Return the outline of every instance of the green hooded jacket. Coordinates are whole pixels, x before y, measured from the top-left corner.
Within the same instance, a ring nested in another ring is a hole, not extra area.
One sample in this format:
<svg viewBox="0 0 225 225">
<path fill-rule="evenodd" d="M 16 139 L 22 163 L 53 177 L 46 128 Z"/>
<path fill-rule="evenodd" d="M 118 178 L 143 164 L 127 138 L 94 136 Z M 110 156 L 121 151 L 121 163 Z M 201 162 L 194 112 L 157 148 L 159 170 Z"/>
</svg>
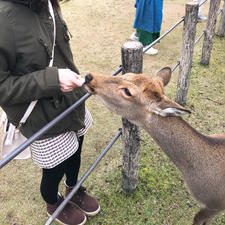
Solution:
<svg viewBox="0 0 225 225">
<path fill-rule="evenodd" d="M 17 126 L 29 105 L 31 101 L 38 100 L 38 102 L 20 131 L 28 138 L 40 129 L 74 103 L 86 93 L 82 88 L 75 88 L 72 92 L 62 93 L 60 89 L 58 77 L 58 68 L 68 68 L 77 73 L 79 73 L 74 64 L 69 42 L 68 30 L 66 24 L 62 18 L 59 10 L 55 10 L 56 30 L 57 31 L 56 38 L 55 54 L 53 67 L 48 67 L 51 56 L 53 41 L 53 21 L 48 11 L 47 4 L 39 11 L 33 10 L 28 0 L 16 0 L 12 1 L 6 0 L 0 0 L 0 27 L 1 31 L 0 38 L 0 105 L 7 115 L 10 122 Z M 44 138 L 54 136 L 69 131 L 77 131 L 84 127 L 85 107 L 83 103 L 76 109 L 58 123 L 45 134 L 41 137 Z"/>
</svg>

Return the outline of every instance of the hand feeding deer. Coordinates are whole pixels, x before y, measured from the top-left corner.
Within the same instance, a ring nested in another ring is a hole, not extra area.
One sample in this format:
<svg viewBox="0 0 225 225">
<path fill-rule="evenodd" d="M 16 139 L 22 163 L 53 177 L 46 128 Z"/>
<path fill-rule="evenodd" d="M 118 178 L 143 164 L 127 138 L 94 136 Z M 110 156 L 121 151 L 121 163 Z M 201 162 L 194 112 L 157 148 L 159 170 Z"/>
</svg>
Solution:
<svg viewBox="0 0 225 225">
<path fill-rule="evenodd" d="M 195 198 L 203 206 L 195 216 L 193 221 L 193 225 L 208 225 L 214 216 L 220 212 L 225 210 L 225 134 L 219 135 L 206 136 L 198 132 L 179 116 L 190 112 L 164 95 L 163 90 L 163 86 L 167 85 L 171 77 L 171 68 L 165 67 L 156 73 L 152 78 L 146 75 L 128 73 L 122 76 L 115 77 L 95 74 L 87 74 L 84 86 L 88 92 L 94 95 L 98 98 L 112 111 L 126 118 L 135 124 L 146 130 L 182 173 L 185 180 L 191 192 Z"/>
</svg>

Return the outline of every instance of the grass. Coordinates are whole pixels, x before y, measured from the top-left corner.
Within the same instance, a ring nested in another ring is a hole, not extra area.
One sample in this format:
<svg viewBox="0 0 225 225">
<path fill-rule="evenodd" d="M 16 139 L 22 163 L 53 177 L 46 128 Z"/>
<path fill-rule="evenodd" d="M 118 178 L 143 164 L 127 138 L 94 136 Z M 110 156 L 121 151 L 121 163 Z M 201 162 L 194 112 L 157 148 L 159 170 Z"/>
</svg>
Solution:
<svg viewBox="0 0 225 225">
<path fill-rule="evenodd" d="M 88 189 L 90 193 L 99 199 L 102 209 L 100 214 L 93 218 L 88 218 L 87 225 L 186 225 L 191 224 L 193 216 L 200 207 L 189 193 L 180 173 L 148 135 L 142 130 L 141 135 L 141 144 L 139 178 L 138 188 L 132 193 L 125 193 L 121 187 L 121 150 L 122 146 L 121 139 L 116 143 L 85 182 L 84 184 Z M 63 13 L 72 34 L 71 45 L 76 63 L 82 75 L 91 72 L 110 74 L 117 69 L 121 62 L 120 50 L 121 46 L 129 37 L 133 31 L 132 26 L 134 15 L 134 2 L 127 0 L 120 1 L 116 0 L 73 0 L 63 5 Z M 215 37 L 210 65 L 206 67 L 200 65 L 202 40 L 198 44 L 195 49 L 187 107 L 192 110 L 192 114 L 184 118 L 198 130 L 207 134 L 224 132 L 225 128 L 224 115 L 224 82 L 225 72 L 224 65 L 225 53 L 224 49 L 225 39 Z M 30 159 L 21 161 L 15 160 L 0 170 L 0 225 L 43 225 L 47 219 L 45 211 L 45 205 L 39 193 L 39 187 L 41 176 L 41 171 Z M 81 176 L 85 172 L 116 133 L 121 124 L 120 117 L 112 113 L 93 97 L 87 100 L 88 107 L 92 114 L 94 121 L 86 136 L 82 156 Z M 179 26 L 156 46 L 159 51 L 159 55 L 153 56 L 144 55 L 143 73 L 151 75 L 164 66 L 174 66 L 180 55 L 182 34 L 182 26 Z M 184 15 L 184 4 L 188 1 L 166 0 L 164 4 L 164 13 L 162 29 L 162 33 L 164 32 Z M 173 74 L 172 80 L 165 91 L 170 98 L 175 99 L 178 69 Z M 225 225 L 225 216 L 221 213 L 213 221 L 212 225 Z M 205 23 L 198 23 L 197 37 L 205 27 Z M 208 3 L 203 8 L 203 13 L 207 14 Z M 59 190 L 64 194 L 64 188 L 62 183 Z"/>
</svg>

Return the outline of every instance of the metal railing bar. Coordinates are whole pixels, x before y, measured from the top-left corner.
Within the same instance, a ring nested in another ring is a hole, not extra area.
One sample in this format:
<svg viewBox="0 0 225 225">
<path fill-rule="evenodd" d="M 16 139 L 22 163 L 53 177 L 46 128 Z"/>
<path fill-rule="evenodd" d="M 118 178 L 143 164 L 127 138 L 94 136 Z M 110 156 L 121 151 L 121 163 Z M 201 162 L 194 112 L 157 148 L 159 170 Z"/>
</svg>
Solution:
<svg viewBox="0 0 225 225">
<path fill-rule="evenodd" d="M 20 153 L 28 147 L 29 145 L 40 137 L 51 128 L 58 122 L 61 120 L 71 112 L 83 102 L 92 95 L 88 93 L 87 93 L 62 113 L 55 118 L 42 128 L 28 139 L 23 143 L 19 146 L 12 152 L 3 159 L 0 162 L 0 169 L 4 166 L 10 161 L 14 158 Z"/>
<path fill-rule="evenodd" d="M 194 44 L 196 45 L 198 43 L 205 33 L 205 30 L 204 30 L 197 39 L 196 39 Z"/>
<path fill-rule="evenodd" d="M 154 41 L 143 50 L 144 53 L 152 47 L 159 41 L 172 31 L 174 29 L 181 23 L 184 21 L 184 17 L 182 17 L 176 24 L 171 27 L 163 34 L 157 39 Z"/>
<path fill-rule="evenodd" d="M 51 128 L 55 125 L 72 111 L 87 99 L 92 95 L 88 93 L 86 94 L 76 102 L 63 112 L 54 119 L 47 124 L 32 136 L 19 146 L 12 152 L 3 159 L 0 162 L 0 169 L 13 159 L 19 154 L 23 151 L 31 144 L 40 137 L 44 134 Z M 122 71 L 122 65 L 120 65 L 118 69 L 114 72 L 113 71 L 112 76 L 116 76 L 118 74 Z"/>
<path fill-rule="evenodd" d="M 180 61 L 178 61 L 172 69 L 171 71 L 174 72 L 176 68 L 180 65 Z"/>
<path fill-rule="evenodd" d="M 45 225 L 50 225 L 63 209 L 69 201 L 77 191 L 82 184 L 87 178 L 94 169 L 105 155 L 112 146 L 115 143 L 122 133 L 122 129 L 120 128 L 116 135 L 114 137 L 110 142 L 108 145 L 101 153 L 95 161 L 81 178 L 74 187 L 68 195 L 64 200 L 59 206 L 56 210 L 46 222 Z"/>
<path fill-rule="evenodd" d="M 116 76 L 117 75 L 121 72 L 122 72 L 122 65 L 120 65 L 118 69 L 114 72 L 113 71 L 112 76 Z"/>
<path fill-rule="evenodd" d="M 203 2 L 199 4 L 199 7 L 203 5 L 203 3 L 204 5 L 207 0 L 203 1 Z"/>
</svg>

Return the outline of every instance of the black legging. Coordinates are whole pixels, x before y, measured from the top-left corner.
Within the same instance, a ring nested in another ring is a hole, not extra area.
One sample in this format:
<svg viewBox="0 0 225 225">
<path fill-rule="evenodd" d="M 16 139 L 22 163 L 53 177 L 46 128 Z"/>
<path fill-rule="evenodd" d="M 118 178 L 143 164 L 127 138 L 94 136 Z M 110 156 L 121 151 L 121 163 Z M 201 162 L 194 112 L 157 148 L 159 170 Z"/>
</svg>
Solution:
<svg viewBox="0 0 225 225">
<path fill-rule="evenodd" d="M 57 198 L 58 188 L 60 182 L 64 175 L 65 173 L 66 177 L 66 184 L 71 187 L 75 185 L 77 182 L 81 159 L 81 152 L 84 136 L 79 137 L 79 145 L 78 149 L 72 156 L 55 167 L 50 169 L 43 169 L 42 178 L 40 188 L 41 194 L 43 198 L 47 203 L 52 204 L 56 203 L 57 202 Z"/>
</svg>

